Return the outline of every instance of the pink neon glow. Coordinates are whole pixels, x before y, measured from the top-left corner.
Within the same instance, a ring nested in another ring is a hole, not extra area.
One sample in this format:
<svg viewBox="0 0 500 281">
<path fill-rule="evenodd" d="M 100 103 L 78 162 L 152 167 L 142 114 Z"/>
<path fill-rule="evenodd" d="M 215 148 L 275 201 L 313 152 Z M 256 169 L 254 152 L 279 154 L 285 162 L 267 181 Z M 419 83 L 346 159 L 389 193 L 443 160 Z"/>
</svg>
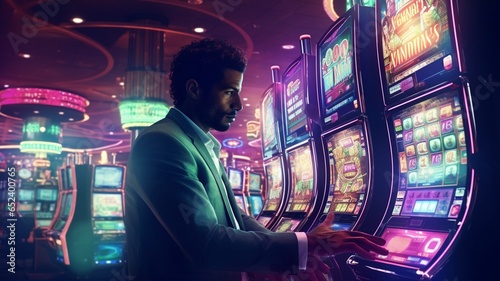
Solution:
<svg viewBox="0 0 500 281">
<path fill-rule="evenodd" d="M 78 95 L 62 91 L 50 89 L 32 88 L 9 88 L 0 92 L 0 105 L 9 105 L 32 104 L 46 105 L 62 107 L 73 109 L 81 112 L 85 112 L 85 108 L 90 104 L 88 100 Z"/>
</svg>

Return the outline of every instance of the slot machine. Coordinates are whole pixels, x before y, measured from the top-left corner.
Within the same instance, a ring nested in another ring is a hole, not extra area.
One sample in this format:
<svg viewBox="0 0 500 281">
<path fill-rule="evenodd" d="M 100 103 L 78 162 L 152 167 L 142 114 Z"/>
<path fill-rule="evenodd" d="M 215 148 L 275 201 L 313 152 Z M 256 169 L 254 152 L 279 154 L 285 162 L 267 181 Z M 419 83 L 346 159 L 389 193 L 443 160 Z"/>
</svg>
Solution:
<svg viewBox="0 0 500 281">
<path fill-rule="evenodd" d="M 19 217 L 27 217 L 31 218 L 34 217 L 35 199 L 35 189 L 31 186 L 30 186 L 18 189 L 17 194 L 17 212 L 19 215 Z"/>
<path fill-rule="evenodd" d="M 47 237 L 55 233 L 54 229 L 56 223 L 60 221 L 60 217 L 62 214 L 62 210 L 64 202 L 63 198 L 63 194 L 71 192 L 72 186 L 68 183 L 68 179 L 66 165 L 59 167 L 56 172 L 57 176 L 58 195 L 57 196 L 56 208 L 54 212 L 53 218 L 50 224 L 44 232 Z"/>
<path fill-rule="evenodd" d="M 390 187 L 386 177 L 390 173 L 389 142 L 386 134 L 378 133 L 385 130 L 385 120 L 381 114 L 384 108 L 379 79 L 374 73 L 378 73 L 376 54 L 376 41 L 374 29 L 374 8 L 356 4 L 329 27 L 317 44 L 318 95 L 321 133 L 321 149 L 325 156 L 326 177 L 328 192 L 327 202 L 317 223 L 322 222 L 330 211 L 336 215 L 331 228 L 335 230 L 358 230 L 370 233 L 374 233 L 387 207 Z"/>
<path fill-rule="evenodd" d="M 126 239 L 125 235 L 124 214 L 124 191 L 125 167 L 121 165 L 102 165 L 93 165 L 93 171 L 91 189 L 91 200 L 93 240 L 93 262 L 96 267 L 106 267 L 124 263 L 125 261 L 125 243 Z"/>
<path fill-rule="evenodd" d="M 376 1 L 377 28 L 381 29 L 379 36 L 378 52 L 383 86 L 387 129 L 390 140 L 393 163 L 392 193 L 390 205 L 375 234 L 386 239 L 389 256 L 378 256 L 370 262 L 355 255 L 350 257 L 347 262 L 357 276 L 365 280 L 454 280 L 458 268 L 453 265 L 455 261 L 462 259 L 461 254 L 476 199 L 477 189 L 477 176 L 470 160 L 476 152 L 475 127 L 470 92 L 464 66 L 456 19 L 457 9 L 455 1 L 384 1 Z"/>
<path fill-rule="evenodd" d="M 315 80 L 314 57 L 311 53 L 310 35 L 303 35 L 300 37 L 301 43 L 302 55 L 293 61 L 287 68 L 283 74 L 282 79 L 283 94 L 282 113 L 284 132 L 284 152 L 286 183 L 290 190 L 285 209 L 278 223 L 272 229 L 277 232 L 294 231 L 307 231 L 316 220 L 320 209 L 324 203 L 326 189 L 321 182 L 321 177 L 318 177 L 318 173 L 323 173 L 316 164 L 322 160 L 322 154 L 317 153 L 317 140 L 313 131 L 315 127 L 308 115 L 312 114 L 311 109 L 315 105 L 314 95 L 316 87 Z"/>
<path fill-rule="evenodd" d="M 245 190 L 245 194 L 247 201 L 249 205 L 250 215 L 258 218 L 258 217 L 261 212 L 263 205 L 263 198 L 261 189 L 262 183 L 262 178 L 261 174 L 256 172 L 248 171 L 245 178 L 247 183 Z"/>
<path fill-rule="evenodd" d="M 249 209 L 247 199 L 244 192 L 244 188 L 245 174 L 243 170 L 231 167 L 227 167 L 227 171 L 228 177 L 232 190 L 234 194 L 235 200 L 240 209 L 246 214 L 249 214 Z"/>
<path fill-rule="evenodd" d="M 55 251 L 56 261 L 64 265 L 67 270 L 78 276 L 84 276 L 125 264 L 125 241 L 124 212 L 124 189 L 125 167 L 120 165 L 102 165 L 72 164 L 58 170 L 61 177 L 60 181 L 62 186 L 57 215 L 46 234 L 52 242 L 53 247 Z"/>
<path fill-rule="evenodd" d="M 71 164 L 58 169 L 59 183 L 61 186 L 55 217 L 45 234 L 48 239 L 54 253 L 56 263 L 60 264 L 77 274 L 85 274 L 91 271 L 92 264 L 89 258 L 91 254 L 92 245 L 90 223 L 84 223 L 90 219 L 90 183 L 92 176 L 92 170 L 90 165 L 77 165 Z"/>
<path fill-rule="evenodd" d="M 45 229 L 50 226 L 54 218 L 58 197 L 59 190 L 58 186 L 49 181 L 43 185 L 39 185 L 35 186 L 35 205 L 34 209 L 35 219 L 35 228 L 41 228 Z"/>
<path fill-rule="evenodd" d="M 264 174 L 264 179 L 266 188 L 264 201 L 262 209 L 257 219 L 261 224 L 267 228 L 272 229 L 276 223 L 283 210 L 288 191 L 285 189 L 283 145 L 282 143 L 283 139 L 281 127 L 283 122 L 280 117 L 282 97 L 281 77 L 279 71 L 279 66 L 272 66 L 271 69 L 273 83 L 265 90 L 262 96 L 260 104 L 261 118 L 260 117 L 262 130 L 261 137 Z"/>
<path fill-rule="evenodd" d="M 374 24 L 374 8 L 355 4 L 328 28 L 317 44 L 317 52 L 318 106 L 320 133 L 320 153 L 325 155 L 323 162 L 317 164 L 325 168 L 325 184 L 328 191 L 327 201 L 315 225 L 322 223 L 329 213 L 335 213 L 334 221 L 330 228 L 334 230 L 355 230 L 373 234 L 380 222 L 389 202 L 390 188 L 388 178 L 391 174 L 390 145 L 385 130 L 384 105 L 379 81 Z M 345 262 L 351 254 L 336 255 L 333 259 L 340 267 L 331 271 L 334 276 L 349 280 L 355 277 Z"/>
</svg>

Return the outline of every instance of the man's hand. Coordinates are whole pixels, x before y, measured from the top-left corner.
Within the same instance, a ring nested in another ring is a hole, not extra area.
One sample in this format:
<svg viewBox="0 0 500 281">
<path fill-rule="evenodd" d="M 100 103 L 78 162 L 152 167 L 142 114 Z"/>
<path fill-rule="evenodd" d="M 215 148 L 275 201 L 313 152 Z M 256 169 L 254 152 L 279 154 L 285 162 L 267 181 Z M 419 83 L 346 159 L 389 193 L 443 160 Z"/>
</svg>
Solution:
<svg viewBox="0 0 500 281">
<path fill-rule="evenodd" d="M 330 212 L 324 222 L 307 234 L 308 240 L 308 251 L 309 255 L 321 257 L 326 257 L 344 253 L 354 253 L 366 259 L 372 259 L 374 258 L 371 252 L 383 255 L 388 255 L 388 250 L 381 246 L 387 242 L 382 238 L 378 237 L 363 232 L 355 231 L 335 231 L 330 228 L 334 220 L 334 213 Z"/>
</svg>

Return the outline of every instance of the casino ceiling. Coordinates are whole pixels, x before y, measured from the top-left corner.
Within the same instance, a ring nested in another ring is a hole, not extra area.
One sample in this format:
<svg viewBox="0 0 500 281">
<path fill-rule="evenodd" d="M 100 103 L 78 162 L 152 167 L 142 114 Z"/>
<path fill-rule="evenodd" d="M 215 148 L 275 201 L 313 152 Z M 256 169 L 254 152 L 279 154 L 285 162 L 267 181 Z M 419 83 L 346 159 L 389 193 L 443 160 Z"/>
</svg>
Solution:
<svg viewBox="0 0 500 281">
<path fill-rule="evenodd" d="M 213 132 L 219 140 L 234 138 L 243 141 L 243 147 L 226 149 L 233 154 L 248 157 L 254 165 L 260 165 L 261 151 L 259 140 L 253 140 L 252 133 L 247 134 L 247 122 L 257 121 L 256 112 L 263 92 L 272 82 L 270 66 L 279 65 L 282 73 L 290 63 L 300 55 L 300 35 L 310 34 L 313 45 L 333 22 L 326 13 L 321 0 L 219 0 L 212 1 L 174 0 L 52 0 L 48 1 L 30 0 L 3 0 L 0 5 L 0 62 L 0 85 L 2 91 L 19 88 L 31 88 L 53 89 L 76 95 L 87 105 L 81 105 L 85 118 L 70 118 L 67 111 L 60 121 L 63 153 L 87 151 L 95 155 L 103 150 L 116 154 L 117 163 L 126 161 L 130 147 L 131 132 L 123 129 L 118 106 L 126 94 L 126 78 L 132 54 L 155 52 L 153 45 L 143 44 L 142 49 L 131 44 L 131 37 L 141 31 L 159 32 L 165 35 L 162 44 L 163 49 L 157 60 L 167 72 L 173 56 L 181 46 L 199 38 L 211 37 L 229 40 L 244 49 L 249 60 L 248 68 L 245 74 L 242 92 L 244 107 L 230 130 L 224 133 Z M 27 116 L 41 114 L 38 103 L 22 108 L 2 108 L 0 119 L 0 146 L 3 153 L 8 156 L 20 153 L 18 146 L 23 139 L 23 125 Z M 171 105 L 168 89 L 167 74 L 157 79 L 164 79 L 166 85 L 160 89 L 162 98 Z M 205 33 L 197 33 L 193 30 L 199 26 L 205 29 Z M 76 17 L 83 19 L 83 23 L 76 23 L 71 20 Z M 64 115 L 63 109 L 57 107 L 52 110 Z M 284 49 L 282 45 L 295 45 L 293 49 Z"/>
</svg>

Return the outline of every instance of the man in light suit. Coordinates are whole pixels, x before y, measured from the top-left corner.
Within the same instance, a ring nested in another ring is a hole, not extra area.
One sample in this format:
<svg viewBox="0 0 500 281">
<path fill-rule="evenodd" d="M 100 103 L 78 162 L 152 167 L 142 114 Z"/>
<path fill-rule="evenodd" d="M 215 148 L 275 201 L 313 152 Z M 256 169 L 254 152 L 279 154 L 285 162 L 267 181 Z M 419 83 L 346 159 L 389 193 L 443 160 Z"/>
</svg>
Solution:
<svg viewBox="0 0 500 281">
<path fill-rule="evenodd" d="M 318 257 L 344 252 L 352 252 L 370 258 L 370 251 L 387 254 L 386 250 L 380 246 L 385 243 L 384 239 L 357 232 L 334 232 L 324 224 L 309 233 L 275 233 L 261 226 L 257 221 L 241 212 L 238 208 L 223 167 L 218 159 L 220 144 L 209 132 L 209 130 L 227 131 L 242 107 L 239 94 L 246 65 L 246 60 L 241 50 L 223 41 L 211 39 L 204 39 L 187 45 L 175 56 L 171 66 L 171 94 L 175 105 L 164 119 L 143 130 L 133 144 L 127 166 L 125 216 L 127 239 L 129 275 L 135 281 L 155 280 L 230 281 L 242 280 L 242 272 L 296 273 L 300 270 L 307 272 L 307 262 L 315 261 L 315 269 L 319 266 L 324 271 L 328 270 Z M 317 270 L 310 270 L 312 275 L 324 276 Z"/>
</svg>

